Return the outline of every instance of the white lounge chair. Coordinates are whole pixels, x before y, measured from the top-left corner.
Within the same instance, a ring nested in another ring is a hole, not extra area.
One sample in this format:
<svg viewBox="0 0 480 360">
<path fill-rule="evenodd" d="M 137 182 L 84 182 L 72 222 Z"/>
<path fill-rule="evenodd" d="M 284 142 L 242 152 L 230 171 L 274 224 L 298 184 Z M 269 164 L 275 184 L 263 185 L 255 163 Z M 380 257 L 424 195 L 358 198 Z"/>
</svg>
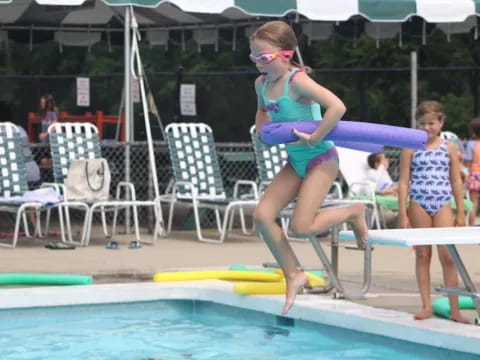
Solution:
<svg viewBox="0 0 480 360">
<path fill-rule="evenodd" d="M 97 128 L 93 125 L 89 123 L 54 123 L 48 128 L 55 181 L 65 194 L 64 182 L 65 182 L 71 161 L 75 159 L 84 159 L 101 158 L 101 151 Z M 88 207 L 87 218 L 87 228 L 78 244 L 83 245 L 88 245 L 90 240 L 93 217 L 93 213 L 97 211 L 101 212 L 103 229 L 106 236 L 109 236 L 106 225 L 105 211 L 114 211 L 112 235 L 115 234 L 117 214 L 119 209 L 123 209 L 129 207 L 133 207 L 133 216 L 136 241 L 142 241 L 138 223 L 137 207 L 142 206 L 153 207 L 155 216 L 156 228 L 155 235 L 152 241 L 148 241 L 148 243 L 154 244 L 156 239 L 157 230 L 162 218 L 161 208 L 158 201 L 150 200 L 137 200 L 134 186 L 130 183 L 124 182 L 119 182 L 117 186 L 115 198 L 110 200 L 87 203 Z M 125 198 L 121 198 L 121 189 L 124 189 Z M 69 215 L 67 212 L 67 221 L 69 221 Z"/>
<path fill-rule="evenodd" d="M 22 221 L 27 237 L 33 237 L 30 233 L 26 216 L 27 211 L 35 212 L 36 216 L 35 232 L 33 236 L 41 236 L 40 218 L 39 215 L 40 210 L 48 210 L 54 208 L 59 208 L 60 231 L 63 242 L 69 242 L 66 236 L 71 237 L 69 223 L 65 224 L 61 209 L 65 206 L 74 206 L 86 208 L 82 203 L 76 202 L 67 203 L 63 201 L 50 204 L 42 202 L 42 199 L 36 198 L 33 192 L 28 193 L 26 162 L 24 156 L 21 134 L 17 127 L 11 123 L 0 123 L 0 211 L 14 212 L 16 214 L 15 221 L 15 226 L 11 244 L 4 243 L 0 243 L 0 246 L 10 247 L 14 248 L 17 243 L 20 226 Z"/>
<path fill-rule="evenodd" d="M 169 202 L 170 206 L 168 218 L 167 233 L 171 231 L 175 202 L 189 203 L 193 209 L 197 235 L 198 240 L 203 242 L 222 243 L 230 231 L 235 209 L 242 209 L 246 207 L 254 207 L 258 202 L 258 197 L 255 193 L 256 185 L 253 181 L 240 180 L 235 183 L 233 197 L 228 197 L 224 188 L 212 130 L 207 124 L 199 123 L 171 123 L 165 129 L 174 177 L 174 181 L 171 193 L 162 197 L 161 201 Z M 218 232 L 218 238 L 208 238 L 203 235 L 200 212 L 200 208 L 209 208 L 215 212 L 216 225 Z M 253 194 L 251 199 L 240 198 L 238 194 L 240 186 L 246 186 L 252 188 Z M 224 210 L 223 221 L 221 215 L 220 210 Z"/>
<path fill-rule="evenodd" d="M 338 147 L 337 150 L 339 157 L 339 164 L 341 175 L 348 187 L 347 194 L 345 199 L 359 201 L 363 203 L 369 207 L 371 211 L 371 216 L 370 227 L 374 226 L 378 229 L 382 228 L 382 221 L 379 206 L 379 199 L 375 193 L 375 184 L 368 180 L 367 171 L 368 173 L 368 166 L 367 159 L 370 153 L 362 151 Z M 388 197 L 382 197 L 382 199 L 386 199 Z"/>
</svg>

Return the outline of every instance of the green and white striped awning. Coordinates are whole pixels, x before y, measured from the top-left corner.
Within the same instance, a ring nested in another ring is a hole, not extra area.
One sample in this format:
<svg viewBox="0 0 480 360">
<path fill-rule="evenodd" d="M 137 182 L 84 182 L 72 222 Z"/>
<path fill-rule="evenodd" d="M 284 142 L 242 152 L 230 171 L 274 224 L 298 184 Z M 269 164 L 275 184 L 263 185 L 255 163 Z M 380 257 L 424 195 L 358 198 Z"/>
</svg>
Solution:
<svg viewBox="0 0 480 360">
<path fill-rule="evenodd" d="M 80 22 L 97 24 L 108 21 L 114 12 L 108 6 L 120 6 L 131 5 L 148 8 L 154 16 L 145 16 L 144 23 L 160 22 L 182 24 L 205 23 L 205 15 L 218 15 L 227 20 L 247 20 L 258 16 L 265 17 L 279 17 L 292 13 L 296 13 L 314 21 L 345 21 L 354 16 L 359 15 L 373 22 L 402 22 L 413 16 L 418 16 L 431 23 L 452 23 L 465 21 L 468 17 L 480 15 L 480 0 L 343 0 L 339 1 L 331 0 L 0 0 L 0 24 L 11 24 L 25 17 L 32 16 L 32 7 L 38 11 L 39 5 L 54 5 L 58 8 L 66 6 L 79 7 L 75 11 L 73 7 L 66 16 L 72 12 L 71 20 L 66 19 L 66 24 Z"/>
<path fill-rule="evenodd" d="M 184 11 L 189 12 L 219 14 L 230 8 L 236 8 L 247 14 L 255 16 L 283 16 L 291 12 L 296 12 L 312 20 L 327 21 L 339 21 L 346 20 L 355 15 L 360 15 L 372 21 L 404 21 L 414 15 L 419 16 L 430 22 L 462 22 L 470 15 L 480 14 L 480 0 L 343 0 L 339 1 L 323 0 L 233 0 L 172 0 L 168 1 L 152 0 L 103 0 L 108 4 L 114 6 L 118 5 L 133 4 L 138 6 L 155 7 L 162 3 L 168 2 L 177 6 Z"/>
</svg>

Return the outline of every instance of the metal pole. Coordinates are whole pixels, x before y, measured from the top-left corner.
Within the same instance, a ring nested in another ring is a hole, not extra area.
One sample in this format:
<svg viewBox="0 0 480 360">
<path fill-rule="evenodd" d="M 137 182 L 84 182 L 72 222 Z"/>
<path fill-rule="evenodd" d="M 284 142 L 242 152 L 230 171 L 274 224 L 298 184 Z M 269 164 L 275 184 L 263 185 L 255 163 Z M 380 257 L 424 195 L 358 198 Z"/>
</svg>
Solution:
<svg viewBox="0 0 480 360">
<path fill-rule="evenodd" d="M 148 150 L 148 155 L 150 170 L 153 182 L 155 197 L 155 199 L 159 198 L 159 191 L 157 171 L 154 152 L 153 141 L 151 133 L 151 129 L 148 105 L 144 79 L 143 68 L 139 52 L 138 43 L 139 32 L 138 31 L 138 24 L 134 16 L 132 16 L 132 27 L 134 31 L 132 41 L 132 54 L 135 60 L 134 62 L 132 56 L 132 65 L 136 64 L 136 75 L 134 72 L 134 76 L 139 82 L 139 87 L 141 96 L 144 115 L 144 119 Z M 134 71 L 133 65 L 130 71 Z"/>
<path fill-rule="evenodd" d="M 149 167 L 150 168 L 149 175 L 151 177 L 153 184 L 153 188 L 155 196 L 155 202 L 160 198 L 157 172 L 151 128 L 147 96 L 145 88 L 145 82 L 142 63 L 139 51 L 138 42 L 140 39 L 140 33 L 138 30 L 138 24 L 132 7 L 131 12 L 132 34 L 132 43 L 131 66 L 130 70 L 133 77 L 139 81 L 139 85 L 143 109 L 145 129 L 147 138 L 148 151 Z M 154 230 L 154 239 L 156 239 L 159 230 L 163 233 L 164 232 L 163 225 L 163 221 L 161 221 L 161 207 L 156 210 L 156 219 Z M 159 225 L 162 225 L 161 229 L 157 229 Z"/>
<path fill-rule="evenodd" d="M 411 55 L 411 119 L 410 124 L 411 128 L 416 128 L 416 124 L 415 115 L 418 99 L 417 98 L 417 52 L 412 50 Z"/>
<path fill-rule="evenodd" d="M 125 9 L 124 36 L 124 76 L 125 122 L 125 179 L 126 183 L 131 181 L 130 174 L 130 144 L 132 140 L 131 127 L 133 119 L 131 88 L 131 74 L 130 76 L 131 62 L 130 50 L 131 44 L 130 37 L 131 15 L 128 5 Z M 127 233 L 129 233 L 130 227 L 130 208 L 127 206 L 126 213 L 126 217 L 125 222 Z"/>
<path fill-rule="evenodd" d="M 304 66 L 304 63 L 302 55 L 298 46 L 297 46 L 295 50 L 298 58 L 299 62 L 300 65 Z"/>
<path fill-rule="evenodd" d="M 181 108 L 180 103 L 180 93 L 181 85 L 183 82 L 183 66 L 180 65 L 177 70 L 176 73 L 176 78 L 174 106 L 174 121 L 177 122 L 181 122 L 182 120 Z"/>
</svg>

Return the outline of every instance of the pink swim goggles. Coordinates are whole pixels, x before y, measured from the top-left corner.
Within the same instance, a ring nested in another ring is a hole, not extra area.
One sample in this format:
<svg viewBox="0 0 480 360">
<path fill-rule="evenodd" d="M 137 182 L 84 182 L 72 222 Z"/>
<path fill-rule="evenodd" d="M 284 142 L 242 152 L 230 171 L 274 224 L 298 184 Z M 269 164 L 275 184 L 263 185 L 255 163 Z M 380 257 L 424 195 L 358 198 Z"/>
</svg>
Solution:
<svg viewBox="0 0 480 360">
<path fill-rule="evenodd" d="M 252 54 L 249 55 L 250 60 L 255 63 L 268 64 L 278 57 L 286 61 L 289 61 L 293 56 L 294 51 L 292 50 L 282 50 L 280 51 L 263 53 L 257 56 L 256 56 Z"/>
</svg>

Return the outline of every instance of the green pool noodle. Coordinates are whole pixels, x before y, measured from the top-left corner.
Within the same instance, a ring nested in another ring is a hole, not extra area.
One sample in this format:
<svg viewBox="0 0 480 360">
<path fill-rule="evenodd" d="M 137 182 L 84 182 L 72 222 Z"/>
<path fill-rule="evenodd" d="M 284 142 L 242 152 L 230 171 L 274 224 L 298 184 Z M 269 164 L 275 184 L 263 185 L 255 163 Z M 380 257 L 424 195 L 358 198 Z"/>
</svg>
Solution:
<svg viewBox="0 0 480 360">
<path fill-rule="evenodd" d="M 229 267 L 229 270 L 237 270 L 248 271 L 263 272 L 270 273 L 274 273 L 276 272 L 272 269 L 250 269 L 245 266 L 246 265 L 240 264 L 234 264 Z M 323 278 L 323 272 L 319 270 L 308 270 L 309 273 L 317 277 L 322 278 Z"/>
<path fill-rule="evenodd" d="M 229 270 L 236 271 L 250 271 L 255 272 L 270 273 L 274 273 L 276 272 L 272 269 L 264 269 L 258 268 L 251 269 L 253 268 L 247 268 L 245 265 L 241 264 L 234 264 L 229 267 Z"/>
<path fill-rule="evenodd" d="M 323 272 L 320 270 L 307 270 L 307 272 L 317 277 L 322 278 L 323 278 Z"/>
<path fill-rule="evenodd" d="M 92 284 L 92 277 L 85 275 L 63 274 L 44 274 L 22 273 L 9 273 L 5 274 L 0 274 L 0 285 L 85 285 Z"/>
<path fill-rule="evenodd" d="M 451 313 L 450 305 L 448 297 L 443 297 L 436 299 L 433 303 L 433 309 L 434 313 L 440 316 L 445 318 L 449 318 Z M 475 305 L 473 299 L 468 296 L 460 296 L 458 300 L 460 309 L 475 309 Z"/>
</svg>

